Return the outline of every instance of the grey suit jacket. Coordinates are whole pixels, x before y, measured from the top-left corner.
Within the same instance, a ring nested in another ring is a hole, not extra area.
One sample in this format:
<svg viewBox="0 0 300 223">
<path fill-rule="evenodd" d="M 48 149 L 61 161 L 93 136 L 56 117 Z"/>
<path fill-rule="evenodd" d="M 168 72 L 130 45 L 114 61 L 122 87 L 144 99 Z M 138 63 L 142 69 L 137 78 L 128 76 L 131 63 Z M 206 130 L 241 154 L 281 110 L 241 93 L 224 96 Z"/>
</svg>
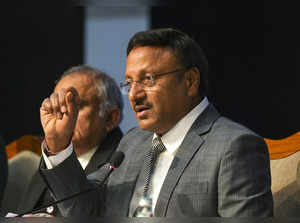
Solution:
<svg viewBox="0 0 300 223">
<path fill-rule="evenodd" d="M 155 209 L 155 216 L 180 217 L 212 217 L 216 216 L 227 217 L 269 217 L 273 215 L 273 201 L 271 191 L 269 156 L 266 144 L 262 138 L 246 128 L 226 118 L 220 116 L 213 106 L 209 105 L 193 124 L 180 147 L 172 163 L 160 192 Z M 60 207 L 65 216 L 82 215 L 113 216 L 131 216 L 139 201 L 143 183 L 143 178 L 140 174 L 144 164 L 144 154 L 150 149 L 153 133 L 136 128 L 128 132 L 126 136 L 121 140 L 118 150 L 125 152 L 125 159 L 121 165 L 110 177 L 106 187 L 98 187 L 97 191 L 92 192 L 71 201 L 64 202 Z M 93 183 L 87 180 L 80 166 L 76 161 L 73 154 L 57 167 L 51 170 L 41 169 L 44 175 L 57 199 L 64 197 L 87 188 L 94 187 Z"/>
<path fill-rule="evenodd" d="M 49 196 L 45 196 L 45 193 L 49 193 L 47 186 L 40 174 L 38 170 L 32 178 L 30 184 L 19 205 L 17 212 L 22 213 L 28 211 L 52 201 L 52 199 L 49 199 Z M 99 148 L 92 157 L 84 171 L 85 171 L 85 174 L 89 174 L 97 170 L 99 166 L 108 162 L 115 151 L 123 135 L 119 127 L 117 127 L 107 135 L 105 139 Z M 58 217 L 61 213 L 57 213 Z"/>
</svg>

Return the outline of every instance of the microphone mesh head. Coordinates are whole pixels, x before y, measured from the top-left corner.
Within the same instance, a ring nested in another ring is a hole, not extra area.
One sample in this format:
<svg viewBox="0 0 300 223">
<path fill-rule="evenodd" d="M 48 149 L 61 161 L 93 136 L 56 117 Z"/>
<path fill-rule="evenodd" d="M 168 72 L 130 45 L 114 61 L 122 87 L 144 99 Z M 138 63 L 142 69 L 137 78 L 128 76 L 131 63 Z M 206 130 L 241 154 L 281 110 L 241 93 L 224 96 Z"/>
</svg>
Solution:
<svg viewBox="0 0 300 223">
<path fill-rule="evenodd" d="M 110 163 L 111 165 L 117 168 L 119 167 L 123 160 L 125 155 L 124 154 L 123 152 L 119 151 L 117 152 L 115 152 L 112 156 Z"/>
</svg>

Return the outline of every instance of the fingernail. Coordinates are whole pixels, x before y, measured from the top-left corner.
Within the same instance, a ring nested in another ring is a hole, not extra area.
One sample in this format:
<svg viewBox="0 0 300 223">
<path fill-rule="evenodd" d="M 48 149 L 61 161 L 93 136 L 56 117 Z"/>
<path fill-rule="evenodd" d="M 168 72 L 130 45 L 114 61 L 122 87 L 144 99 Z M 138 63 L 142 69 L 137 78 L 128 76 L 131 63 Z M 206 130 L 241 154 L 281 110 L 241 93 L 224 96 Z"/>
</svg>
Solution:
<svg viewBox="0 0 300 223">
<path fill-rule="evenodd" d="M 66 107 L 64 106 L 61 107 L 61 112 L 64 113 L 67 111 Z"/>
</svg>

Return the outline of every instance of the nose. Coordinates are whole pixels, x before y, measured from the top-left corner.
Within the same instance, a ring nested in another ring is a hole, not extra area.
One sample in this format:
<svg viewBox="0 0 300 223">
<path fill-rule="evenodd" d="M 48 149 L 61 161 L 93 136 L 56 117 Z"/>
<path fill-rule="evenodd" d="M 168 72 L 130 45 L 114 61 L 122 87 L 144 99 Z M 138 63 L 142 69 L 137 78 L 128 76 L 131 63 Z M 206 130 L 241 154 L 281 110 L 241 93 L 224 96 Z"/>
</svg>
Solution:
<svg viewBox="0 0 300 223">
<path fill-rule="evenodd" d="M 145 96 L 145 92 L 143 88 L 139 82 L 133 81 L 135 82 L 133 82 L 128 94 L 130 100 L 135 100 L 139 98 L 141 98 Z"/>
</svg>

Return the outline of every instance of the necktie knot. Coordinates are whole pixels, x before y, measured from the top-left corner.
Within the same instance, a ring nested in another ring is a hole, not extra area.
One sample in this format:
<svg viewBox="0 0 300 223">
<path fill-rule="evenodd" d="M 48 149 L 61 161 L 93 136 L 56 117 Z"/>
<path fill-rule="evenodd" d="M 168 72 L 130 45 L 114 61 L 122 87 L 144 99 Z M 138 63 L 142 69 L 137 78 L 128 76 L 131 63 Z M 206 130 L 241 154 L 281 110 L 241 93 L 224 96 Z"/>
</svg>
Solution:
<svg viewBox="0 0 300 223">
<path fill-rule="evenodd" d="M 158 155 L 166 150 L 166 149 L 162 141 L 161 142 L 161 138 L 158 136 L 154 138 L 152 142 L 152 148 L 154 155 L 158 156 Z"/>
</svg>

